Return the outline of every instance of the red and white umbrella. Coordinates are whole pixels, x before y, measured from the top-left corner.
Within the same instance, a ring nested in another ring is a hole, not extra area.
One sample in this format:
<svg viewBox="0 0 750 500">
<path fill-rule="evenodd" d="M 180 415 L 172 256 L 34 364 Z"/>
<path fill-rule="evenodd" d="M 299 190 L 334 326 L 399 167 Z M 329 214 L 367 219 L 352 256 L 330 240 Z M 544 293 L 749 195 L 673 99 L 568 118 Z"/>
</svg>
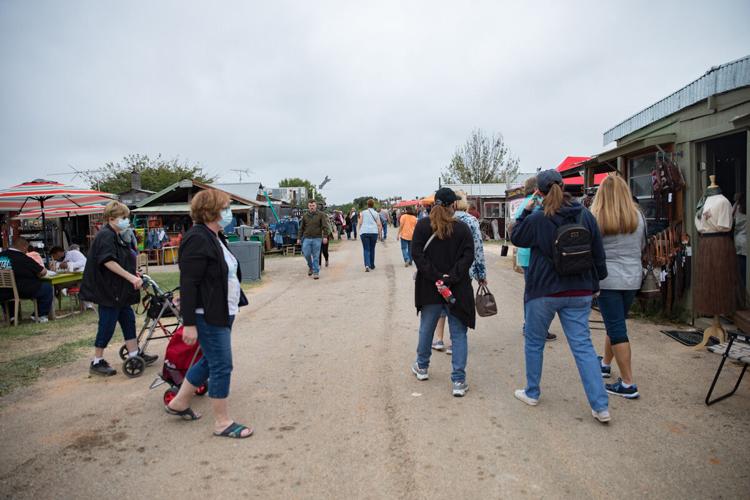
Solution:
<svg viewBox="0 0 750 500">
<path fill-rule="evenodd" d="M 105 205 L 84 205 L 79 207 L 71 207 L 59 209 L 45 209 L 44 214 L 47 218 L 57 218 L 95 214 L 104 212 Z M 12 218 L 17 220 L 26 219 L 34 219 L 39 218 L 43 215 L 41 210 L 35 210 L 31 211 L 26 211 Z"/>
<path fill-rule="evenodd" d="M 117 198 L 113 194 L 45 180 L 38 179 L 33 181 L 24 183 L 7 189 L 0 190 L 0 211 L 16 211 L 21 212 L 35 210 L 45 211 L 79 207 L 99 203 L 104 203 Z"/>
<path fill-rule="evenodd" d="M 45 246 L 47 241 L 46 228 L 46 218 L 48 213 L 53 210 L 73 209 L 81 206 L 106 202 L 117 198 L 112 194 L 46 180 L 37 179 L 0 191 L 0 211 L 18 211 L 20 216 L 30 211 L 39 211 L 43 227 Z"/>
</svg>

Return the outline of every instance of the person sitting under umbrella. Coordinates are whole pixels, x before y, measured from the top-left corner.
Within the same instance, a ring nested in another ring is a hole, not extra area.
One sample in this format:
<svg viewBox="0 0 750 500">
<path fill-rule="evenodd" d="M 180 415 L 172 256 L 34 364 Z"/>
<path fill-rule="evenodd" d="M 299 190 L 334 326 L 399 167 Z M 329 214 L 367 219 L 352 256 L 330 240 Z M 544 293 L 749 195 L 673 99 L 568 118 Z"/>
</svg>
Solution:
<svg viewBox="0 0 750 500">
<path fill-rule="evenodd" d="M 47 273 L 46 269 L 26 254 L 30 246 L 25 238 L 16 238 L 11 246 L 0 254 L 0 269 L 5 270 L 9 269 L 13 271 L 20 299 L 37 299 L 39 317 L 35 319 L 41 323 L 46 323 L 52 306 L 53 296 L 53 290 L 51 284 L 44 282 L 40 279 Z M 8 289 L 1 289 L 0 294 L 0 299 L 4 301 L 13 299 L 12 291 Z"/>
</svg>

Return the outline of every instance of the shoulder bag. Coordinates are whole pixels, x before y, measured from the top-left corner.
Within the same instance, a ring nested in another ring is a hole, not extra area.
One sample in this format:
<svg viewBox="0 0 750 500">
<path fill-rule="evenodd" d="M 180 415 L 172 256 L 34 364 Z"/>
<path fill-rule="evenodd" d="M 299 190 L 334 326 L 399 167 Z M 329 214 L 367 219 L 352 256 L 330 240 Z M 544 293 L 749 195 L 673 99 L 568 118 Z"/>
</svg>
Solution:
<svg viewBox="0 0 750 500">
<path fill-rule="evenodd" d="M 477 314 L 482 317 L 489 317 L 497 314 L 497 304 L 493 295 L 485 284 L 479 286 L 476 294 L 475 303 Z"/>
</svg>

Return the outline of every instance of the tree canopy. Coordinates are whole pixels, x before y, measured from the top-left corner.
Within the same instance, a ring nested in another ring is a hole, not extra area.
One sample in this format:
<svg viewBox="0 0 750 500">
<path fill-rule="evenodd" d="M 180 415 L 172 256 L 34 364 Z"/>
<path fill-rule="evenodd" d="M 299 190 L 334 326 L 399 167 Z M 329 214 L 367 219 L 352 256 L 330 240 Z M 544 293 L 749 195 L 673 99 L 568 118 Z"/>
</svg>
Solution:
<svg viewBox="0 0 750 500">
<path fill-rule="evenodd" d="M 504 141 L 502 134 L 497 134 L 490 137 L 480 129 L 475 129 L 464 145 L 458 147 L 442 175 L 442 181 L 447 184 L 462 183 L 468 184 L 487 183 L 511 183 L 517 178 L 520 168 L 519 159 L 513 156 Z"/>
<path fill-rule="evenodd" d="M 86 179 L 92 188 L 111 193 L 122 193 L 131 190 L 131 174 L 135 171 L 140 173 L 142 189 L 157 192 L 180 180 L 191 179 L 209 184 L 217 179 L 206 174 L 200 164 L 182 160 L 177 157 L 166 161 L 160 154 L 153 159 L 144 154 L 132 154 L 124 157 L 120 162 L 109 162 L 100 170 L 86 174 Z"/>
</svg>

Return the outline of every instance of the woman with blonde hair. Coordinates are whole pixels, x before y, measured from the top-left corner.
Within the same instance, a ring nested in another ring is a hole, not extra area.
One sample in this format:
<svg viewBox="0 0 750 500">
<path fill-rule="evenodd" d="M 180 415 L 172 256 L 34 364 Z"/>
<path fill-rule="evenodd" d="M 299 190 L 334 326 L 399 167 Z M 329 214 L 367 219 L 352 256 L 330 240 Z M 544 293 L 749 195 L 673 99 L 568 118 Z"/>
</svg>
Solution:
<svg viewBox="0 0 750 500">
<path fill-rule="evenodd" d="M 454 204 L 458 198 L 450 188 L 442 188 L 435 193 L 435 205 L 428 217 L 417 222 L 412 242 L 412 256 L 417 268 L 415 283 L 415 304 L 420 316 L 419 338 L 417 348 L 417 359 L 410 368 L 418 380 L 427 380 L 433 335 L 440 316 L 446 314 L 449 326 L 453 350 L 451 379 L 453 397 L 463 397 L 468 389 L 465 370 L 468 356 L 467 329 L 475 327 L 475 312 L 474 297 L 469 271 L 474 261 L 474 245 L 470 228 L 454 218 Z M 452 300 L 446 300 L 440 292 L 438 285 L 447 287 L 452 294 Z"/>
<path fill-rule="evenodd" d="M 639 398 L 638 389 L 633 380 L 631 361 L 631 349 L 627 333 L 626 318 L 635 296 L 641 285 L 642 275 L 641 253 L 646 243 L 646 223 L 643 216 L 633 200 L 631 190 L 624 179 L 614 174 L 606 177 L 600 186 L 594 199 L 591 210 L 596 219 L 602 235 L 608 273 L 607 277 L 600 281 L 600 292 L 598 302 L 607 332 L 604 355 L 601 361 L 601 369 L 603 378 L 609 378 L 611 374 L 611 363 L 613 358 L 617 360 L 621 378 L 614 384 L 607 384 L 606 388 L 609 393 L 631 399 Z"/>
<path fill-rule="evenodd" d="M 534 211 L 537 201 L 531 201 L 524 210 L 512 230 L 511 240 L 514 245 L 532 249 L 527 278 L 525 283 L 526 327 L 525 344 L 526 388 L 515 390 L 515 398 L 531 406 L 537 406 L 541 394 L 540 385 L 546 336 L 552 320 L 558 315 L 576 364 L 594 418 L 603 423 L 611 421 L 608 406 L 608 396 L 603 383 L 598 360 L 591 339 L 588 323 L 593 296 L 599 289 L 599 280 L 608 276 L 602 239 L 595 219 L 590 212 L 577 202 L 565 201 L 562 176 L 556 170 L 545 170 L 537 175 L 538 189 L 542 197 L 542 210 Z M 578 248 L 572 263 L 569 259 L 561 260 L 561 249 L 557 247 L 558 236 L 566 225 L 576 229 L 575 233 L 582 241 L 587 232 L 589 242 L 586 249 Z"/>
</svg>

